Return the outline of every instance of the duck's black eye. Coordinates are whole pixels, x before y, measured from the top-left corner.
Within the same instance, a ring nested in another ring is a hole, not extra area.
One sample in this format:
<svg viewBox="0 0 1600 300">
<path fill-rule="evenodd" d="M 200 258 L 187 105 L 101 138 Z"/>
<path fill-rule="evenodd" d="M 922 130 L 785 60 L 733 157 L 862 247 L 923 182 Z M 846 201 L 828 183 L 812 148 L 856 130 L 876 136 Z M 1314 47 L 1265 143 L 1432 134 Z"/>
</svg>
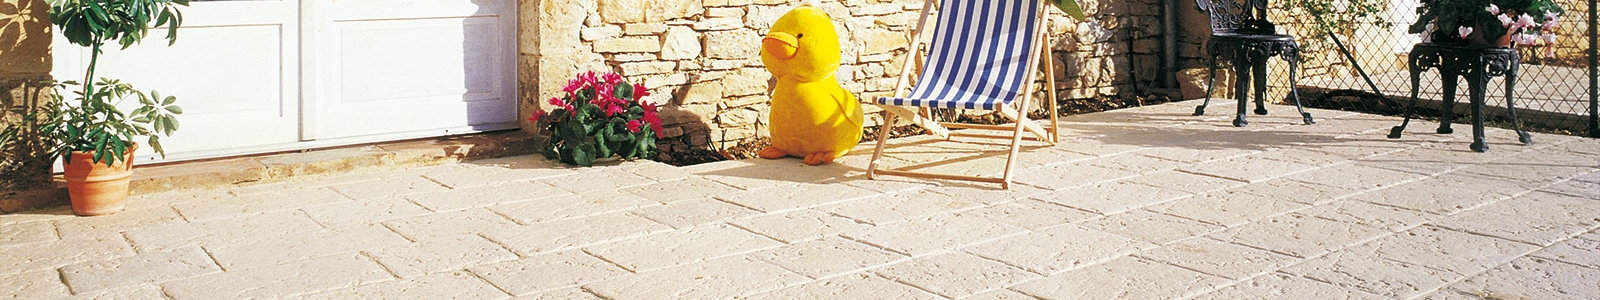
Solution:
<svg viewBox="0 0 1600 300">
<path fill-rule="evenodd" d="M 802 33 L 800 33 L 796 35 L 796 38 L 803 38 L 804 36 L 804 34 Z"/>
</svg>

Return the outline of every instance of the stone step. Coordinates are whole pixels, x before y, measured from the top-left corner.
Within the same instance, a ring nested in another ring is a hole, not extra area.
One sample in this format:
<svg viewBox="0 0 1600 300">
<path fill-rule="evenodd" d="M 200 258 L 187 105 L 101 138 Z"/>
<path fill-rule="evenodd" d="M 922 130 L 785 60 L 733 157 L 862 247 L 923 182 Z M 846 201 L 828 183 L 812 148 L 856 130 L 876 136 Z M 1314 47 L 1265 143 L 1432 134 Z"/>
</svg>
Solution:
<svg viewBox="0 0 1600 300">
<path fill-rule="evenodd" d="M 130 194 L 135 195 L 180 190 L 220 188 L 283 181 L 306 176 L 323 176 L 353 172 L 404 168 L 537 153 L 535 136 L 521 131 L 503 131 L 487 133 L 420 139 L 256 155 L 151 165 L 136 165 L 130 187 Z M 0 213 L 10 213 L 35 209 L 70 205 L 61 175 L 57 173 L 55 188 L 51 189 L 0 192 Z"/>
</svg>

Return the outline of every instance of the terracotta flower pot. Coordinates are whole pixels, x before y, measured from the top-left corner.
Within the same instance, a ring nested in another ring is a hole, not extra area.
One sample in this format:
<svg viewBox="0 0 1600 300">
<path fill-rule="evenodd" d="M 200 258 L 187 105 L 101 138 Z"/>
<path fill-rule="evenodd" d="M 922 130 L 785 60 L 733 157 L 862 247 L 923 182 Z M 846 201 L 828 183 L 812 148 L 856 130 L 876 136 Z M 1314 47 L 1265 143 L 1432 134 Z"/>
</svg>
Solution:
<svg viewBox="0 0 1600 300">
<path fill-rule="evenodd" d="M 128 196 L 133 154 L 138 147 L 134 143 L 117 163 L 109 167 L 104 162 L 94 163 L 92 153 L 75 151 L 68 155 L 64 171 L 73 213 L 82 216 L 91 216 L 115 213 L 123 210 Z"/>
</svg>

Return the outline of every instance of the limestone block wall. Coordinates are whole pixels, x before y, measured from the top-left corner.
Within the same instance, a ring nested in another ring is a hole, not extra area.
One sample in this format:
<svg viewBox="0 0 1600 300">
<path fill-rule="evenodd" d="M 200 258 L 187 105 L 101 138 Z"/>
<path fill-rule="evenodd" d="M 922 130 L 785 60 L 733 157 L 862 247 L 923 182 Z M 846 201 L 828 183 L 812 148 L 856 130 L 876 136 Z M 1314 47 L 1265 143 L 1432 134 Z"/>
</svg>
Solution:
<svg viewBox="0 0 1600 300">
<path fill-rule="evenodd" d="M 521 55 L 519 76 L 523 115 L 542 108 L 544 100 L 561 95 L 560 87 L 575 74 L 584 71 L 616 72 L 633 82 L 643 82 L 654 94 L 652 101 L 662 105 L 665 126 L 663 144 L 667 153 L 692 149 L 723 149 L 755 141 L 765 135 L 770 100 L 767 95 L 772 76 L 763 67 L 759 57 L 761 38 L 775 20 L 802 1 L 796 0 L 522 0 Z M 1089 99 L 1118 95 L 1131 90 L 1137 79 L 1142 87 L 1157 79 L 1161 33 L 1157 0 L 1109 1 L 1084 1 L 1092 20 L 1077 23 L 1051 8 L 1051 28 L 1060 100 Z M 843 62 L 836 75 L 843 85 L 862 99 L 891 94 L 907 55 L 910 36 L 924 3 L 920 0 L 823 0 L 820 7 L 834 18 L 843 51 Z M 879 120 L 873 115 L 866 126 L 876 126 Z M 524 130 L 538 131 L 524 120 Z M 869 106 L 868 113 L 878 111 Z"/>
<path fill-rule="evenodd" d="M 43 0 L 0 0 L 0 27 L 6 30 L 0 30 L 0 128 L 8 128 L 23 118 L 31 109 L 50 96 L 50 88 L 42 82 L 50 78 L 51 64 L 50 47 L 51 35 L 48 17 L 48 4 Z M 25 136 L 18 141 L 21 146 L 0 155 L 0 212 L 13 212 L 28 209 L 39 201 L 24 201 L 23 198 L 52 197 L 55 192 L 51 187 L 51 160 L 32 153 L 42 150 L 42 146 Z"/>
</svg>

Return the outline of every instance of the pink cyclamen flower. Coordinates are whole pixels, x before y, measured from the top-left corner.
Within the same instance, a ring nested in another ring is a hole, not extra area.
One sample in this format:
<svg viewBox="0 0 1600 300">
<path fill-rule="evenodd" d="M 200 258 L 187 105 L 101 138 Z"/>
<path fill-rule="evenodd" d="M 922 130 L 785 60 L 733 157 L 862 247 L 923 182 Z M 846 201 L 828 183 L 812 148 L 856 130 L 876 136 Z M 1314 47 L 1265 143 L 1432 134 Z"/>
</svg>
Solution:
<svg viewBox="0 0 1600 300">
<path fill-rule="evenodd" d="M 1521 44 L 1525 46 L 1533 46 L 1536 42 L 1540 40 L 1538 36 L 1533 34 L 1520 34 Z"/>
<path fill-rule="evenodd" d="M 642 83 L 634 83 L 633 88 L 634 98 L 635 100 L 642 99 L 650 94 L 649 90 L 644 87 Z"/>
<path fill-rule="evenodd" d="M 1508 28 L 1512 28 L 1513 25 L 1515 25 L 1515 21 L 1511 16 L 1507 15 L 1498 15 L 1498 17 L 1497 17 L 1501 22 L 1503 26 L 1504 27 Z"/>
<path fill-rule="evenodd" d="M 1556 54 L 1556 50 L 1554 46 L 1555 45 L 1546 45 L 1544 53 L 1547 58 L 1555 58 Z"/>
<path fill-rule="evenodd" d="M 1501 14 L 1501 12 L 1500 8 L 1496 5 L 1491 3 L 1487 8 L 1486 6 L 1486 10 L 1492 14 L 1497 15 Z"/>
<path fill-rule="evenodd" d="M 1526 14 L 1522 14 L 1518 20 L 1518 27 L 1523 28 L 1531 27 L 1537 24 L 1531 16 Z"/>
<path fill-rule="evenodd" d="M 534 109 L 531 115 L 528 119 L 530 121 L 536 122 L 540 122 L 542 119 L 546 114 L 545 110 L 539 109 Z"/>
<path fill-rule="evenodd" d="M 639 120 L 631 120 L 626 124 L 627 130 L 633 133 L 637 133 L 641 131 L 643 123 Z"/>
<path fill-rule="evenodd" d="M 1556 35 L 1552 33 L 1547 33 L 1542 36 L 1543 38 L 1547 43 L 1552 45 L 1556 43 L 1557 39 Z"/>
<path fill-rule="evenodd" d="M 1473 28 L 1464 26 L 1458 27 L 1458 31 L 1460 38 L 1465 39 L 1473 32 Z"/>
<path fill-rule="evenodd" d="M 606 84 L 614 85 L 622 81 L 621 75 L 614 73 L 607 73 L 602 76 L 602 78 Z"/>
</svg>

